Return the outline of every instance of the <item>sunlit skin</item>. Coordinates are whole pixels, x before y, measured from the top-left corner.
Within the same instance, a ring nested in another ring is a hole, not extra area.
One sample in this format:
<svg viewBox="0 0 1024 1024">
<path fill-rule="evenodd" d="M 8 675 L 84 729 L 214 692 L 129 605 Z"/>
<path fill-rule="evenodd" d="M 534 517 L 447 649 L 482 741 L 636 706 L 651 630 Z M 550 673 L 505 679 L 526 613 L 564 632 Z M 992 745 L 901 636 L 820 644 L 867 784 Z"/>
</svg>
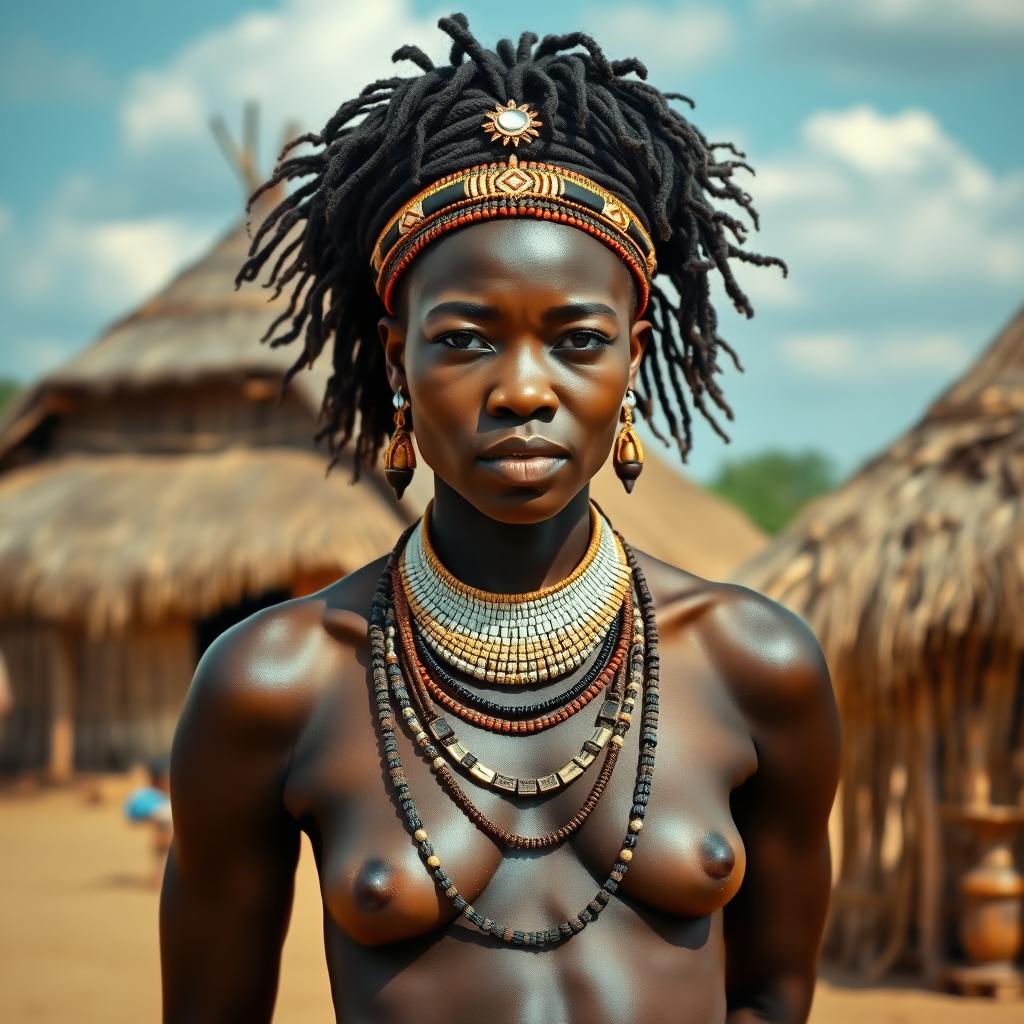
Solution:
<svg viewBox="0 0 1024 1024">
<path fill-rule="evenodd" d="M 320 876 L 327 964 L 338 1022 L 415 1021 L 419 1024 L 665 1024 L 797 1024 L 807 1020 L 830 884 L 827 820 L 837 781 L 840 736 L 828 669 L 805 621 L 752 590 L 703 578 L 638 552 L 655 604 L 660 642 L 662 700 L 655 776 L 640 843 L 624 883 L 597 920 L 562 946 L 542 951 L 498 947 L 462 921 L 427 873 L 388 791 L 367 682 L 367 618 L 384 559 L 378 559 L 318 593 L 261 611 L 222 636 L 202 658 L 175 739 L 172 774 L 175 835 L 160 904 L 165 1021 L 270 1021 L 301 833 L 309 835 Z M 431 527 L 440 558 L 461 580 L 491 591 L 521 592 L 555 582 L 572 572 L 588 544 L 588 482 L 609 456 L 624 393 L 634 382 L 652 325 L 635 317 L 631 272 L 601 241 L 566 225 L 520 219 L 477 223 L 428 245 L 400 282 L 395 314 L 379 320 L 390 386 L 408 396 L 420 460 L 434 470 L 436 491 Z M 478 831 L 439 788 L 403 733 L 401 752 L 417 807 L 445 869 L 479 912 L 518 928 L 550 927 L 586 906 L 616 857 L 629 814 L 639 736 L 632 729 L 606 792 L 583 827 L 561 846 L 537 853 L 507 853 Z M 511 739 L 458 721 L 459 738 L 484 761 L 526 777 L 544 774 L 574 752 L 592 720 Z M 586 794 L 572 786 L 538 801 L 466 785 L 473 800 L 499 826 L 529 835 L 550 832 L 573 816 Z M 481 460 L 492 444 L 541 435 L 565 452 L 532 464 Z M 644 493 L 642 476 L 631 498 L 640 515 L 668 517 L 679 531 L 701 527 Z M 587 666 L 544 689 L 544 695 L 570 687 Z M 539 688 L 524 687 L 507 701 L 537 699 Z M 453 302 L 476 304 L 475 310 L 436 307 Z"/>
</svg>

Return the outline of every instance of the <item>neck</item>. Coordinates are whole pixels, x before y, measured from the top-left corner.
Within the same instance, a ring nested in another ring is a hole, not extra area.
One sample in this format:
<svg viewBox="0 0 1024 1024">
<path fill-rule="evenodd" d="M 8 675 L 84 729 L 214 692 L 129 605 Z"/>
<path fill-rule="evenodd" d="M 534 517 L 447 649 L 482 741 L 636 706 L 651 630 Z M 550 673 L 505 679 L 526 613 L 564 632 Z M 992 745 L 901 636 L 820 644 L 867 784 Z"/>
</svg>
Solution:
<svg viewBox="0 0 1024 1024">
<path fill-rule="evenodd" d="M 431 541 L 441 563 L 461 582 L 479 589 L 496 593 L 524 593 L 555 584 L 569 576 L 584 557 L 590 540 L 589 486 L 585 487 L 555 516 L 534 524 L 506 524 L 486 516 L 435 475 L 435 494 L 428 525 Z"/>
</svg>

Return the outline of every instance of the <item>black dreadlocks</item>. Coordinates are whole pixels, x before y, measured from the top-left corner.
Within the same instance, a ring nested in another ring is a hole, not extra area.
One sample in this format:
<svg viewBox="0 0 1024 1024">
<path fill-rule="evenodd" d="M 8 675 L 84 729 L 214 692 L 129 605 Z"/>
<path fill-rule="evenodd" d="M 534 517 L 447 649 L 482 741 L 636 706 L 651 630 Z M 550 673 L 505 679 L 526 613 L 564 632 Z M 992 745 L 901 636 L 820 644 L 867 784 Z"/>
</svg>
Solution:
<svg viewBox="0 0 1024 1024">
<path fill-rule="evenodd" d="M 671 98 L 695 105 L 689 97 L 646 84 L 647 69 L 637 57 L 609 61 L 594 39 L 581 32 L 543 37 L 524 31 L 516 44 L 501 38 L 493 52 L 483 47 L 469 30 L 466 15 L 457 12 L 437 23 L 453 39 L 449 66 L 436 66 L 417 45 L 400 46 L 391 60 L 410 60 L 423 74 L 377 80 L 340 106 L 320 132 L 303 134 L 283 147 L 272 175 L 249 199 L 248 211 L 264 192 L 292 178 L 310 178 L 274 207 L 257 230 L 235 283 L 254 280 L 274 251 L 281 247 L 265 285 L 276 297 L 292 282 L 290 302 L 260 339 L 274 347 L 292 342 L 304 330 L 304 349 L 282 378 L 282 395 L 298 369 L 311 365 L 334 333 L 333 366 L 320 413 L 324 425 L 314 440 L 328 439 L 331 471 L 352 435 L 358 410 L 360 425 L 354 453 L 354 475 L 374 461 L 391 428 L 392 405 L 375 324 L 384 313 L 369 264 L 371 248 L 388 215 L 427 183 L 463 167 L 496 159 L 494 147 L 480 129 L 482 115 L 497 102 L 528 101 L 539 106 L 543 126 L 528 155 L 582 172 L 625 201 L 642 219 L 655 242 L 658 272 L 669 279 L 680 299 L 674 303 L 654 282 L 648 312 L 654 335 L 641 364 L 638 406 L 650 423 L 653 390 L 684 463 L 692 444 L 691 417 L 682 386 L 685 380 L 694 405 L 724 442 L 730 440 L 707 405 L 706 396 L 731 420 L 734 416 L 713 376 L 721 371 L 717 352 L 723 348 L 742 373 L 738 355 L 717 332 L 717 315 L 710 299 L 709 273 L 716 269 L 735 308 L 750 318 L 754 310 L 733 276 L 728 259 L 788 270 L 783 260 L 742 250 L 748 228 L 741 220 L 711 205 L 713 199 L 733 201 L 759 226 L 751 196 L 731 179 L 737 167 L 753 172 L 743 153 L 727 142 L 713 143 L 667 103 Z M 323 148 L 313 154 L 284 157 L 302 143 Z M 287 320 L 291 324 L 277 337 L 270 337 Z M 562 53 L 580 45 L 586 52 Z M 669 443 L 652 422 L 656 437 Z"/>
</svg>

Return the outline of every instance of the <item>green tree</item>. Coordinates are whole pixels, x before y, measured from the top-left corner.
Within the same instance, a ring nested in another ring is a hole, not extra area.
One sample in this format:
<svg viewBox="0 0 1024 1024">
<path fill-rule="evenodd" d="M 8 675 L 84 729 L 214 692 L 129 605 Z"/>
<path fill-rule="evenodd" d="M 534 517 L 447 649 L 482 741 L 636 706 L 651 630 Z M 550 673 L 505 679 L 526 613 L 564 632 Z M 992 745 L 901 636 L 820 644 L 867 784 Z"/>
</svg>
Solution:
<svg viewBox="0 0 1024 1024">
<path fill-rule="evenodd" d="M 0 414 L 3 413 L 6 407 L 14 397 L 21 389 L 19 382 L 11 378 L 0 377 Z"/>
<path fill-rule="evenodd" d="M 755 455 L 724 462 L 707 489 L 741 508 L 752 521 L 769 534 L 777 533 L 788 524 L 799 508 L 809 500 L 834 488 L 837 482 L 837 470 L 831 458 L 823 453 L 810 449 L 797 453 L 769 449 Z"/>
</svg>

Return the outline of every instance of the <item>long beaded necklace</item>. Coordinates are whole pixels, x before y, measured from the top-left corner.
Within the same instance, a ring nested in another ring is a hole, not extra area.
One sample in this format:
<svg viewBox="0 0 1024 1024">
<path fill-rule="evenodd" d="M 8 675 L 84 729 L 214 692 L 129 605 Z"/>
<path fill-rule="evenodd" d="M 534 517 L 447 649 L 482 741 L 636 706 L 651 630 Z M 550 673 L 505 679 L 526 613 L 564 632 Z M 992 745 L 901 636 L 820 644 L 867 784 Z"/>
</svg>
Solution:
<svg viewBox="0 0 1024 1024">
<path fill-rule="evenodd" d="M 431 544 L 428 525 L 432 507 L 430 503 L 400 555 L 400 570 L 405 597 L 427 643 L 442 660 L 459 670 L 488 683 L 511 686 L 544 681 L 569 673 L 581 665 L 600 643 L 612 623 L 629 588 L 629 569 L 617 538 L 602 514 L 591 504 L 591 540 L 583 560 L 567 578 L 540 591 L 520 594 L 494 594 L 461 583 L 442 565 Z"/>
<path fill-rule="evenodd" d="M 369 628 L 370 668 L 382 746 L 397 800 L 426 867 L 436 884 L 458 911 L 477 928 L 506 944 L 544 947 L 565 942 L 595 920 L 616 891 L 628 869 L 642 829 L 653 776 L 659 712 L 659 658 L 657 629 L 652 597 L 634 553 L 619 534 L 615 535 L 627 558 L 637 592 L 643 630 L 632 646 L 629 662 L 631 688 L 643 691 L 639 757 L 628 826 L 614 865 L 595 897 L 577 914 L 554 927 L 531 930 L 512 929 L 474 910 L 445 872 L 419 816 L 399 754 L 392 701 L 392 689 L 405 719 L 414 719 L 416 714 L 403 683 L 402 669 L 395 648 L 394 612 L 389 596 L 396 556 L 403 548 L 416 524 L 402 534 L 382 573 L 373 599 Z M 425 732 L 418 742 L 440 781 L 458 786 L 442 757 Z M 617 722 L 614 731 L 620 742 L 609 745 L 606 763 L 616 757 L 629 722 Z M 482 824 L 469 810 L 476 810 L 468 800 L 459 804 L 476 824 Z"/>
</svg>

